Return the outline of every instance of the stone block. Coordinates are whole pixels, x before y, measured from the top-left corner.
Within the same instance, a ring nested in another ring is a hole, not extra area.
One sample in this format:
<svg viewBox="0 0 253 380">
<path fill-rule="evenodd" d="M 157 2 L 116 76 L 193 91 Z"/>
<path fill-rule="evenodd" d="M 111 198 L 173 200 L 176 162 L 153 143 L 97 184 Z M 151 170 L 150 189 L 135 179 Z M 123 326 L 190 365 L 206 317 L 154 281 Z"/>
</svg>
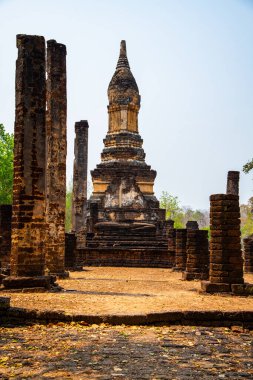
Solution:
<svg viewBox="0 0 253 380">
<path fill-rule="evenodd" d="M 231 292 L 231 288 L 230 284 L 226 283 L 216 283 L 208 281 L 202 281 L 201 284 L 201 290 L 207 293 L 227 293 Z"/>
<path fill-rule="evenodd" d="M 10 308 L 10 297 L 0 297 L 0 310 L 6 310 Z"/>
<path fill-rule="evenodd" d="M 44 276 L 24 277 L 20 276 L 18 277 L 12 276 L 8 276 L 10 277 L 6 277 L 3 281 L 3 285 L 4 285 L 6 289 L 13 289 L 34 288 L 41 288 L 50 289 L 50 288 L 54 283 L 56 279 L 56 277 L 52 276 Z"/>
</svg>

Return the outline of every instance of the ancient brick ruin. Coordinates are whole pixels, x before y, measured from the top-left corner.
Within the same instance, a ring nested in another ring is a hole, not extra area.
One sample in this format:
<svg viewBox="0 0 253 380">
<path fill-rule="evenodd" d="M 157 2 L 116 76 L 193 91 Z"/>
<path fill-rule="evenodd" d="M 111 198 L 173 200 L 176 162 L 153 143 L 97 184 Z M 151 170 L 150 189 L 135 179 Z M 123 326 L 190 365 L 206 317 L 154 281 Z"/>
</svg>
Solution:
<svg viewBox="0 0 253 380">
<path fill-rule="evenodd" d="M 93 192 L 89 202 L 87 249 L 83 251 L 83 264 L 98 265 L 168 266 L 167 238 L 164 234 L 165 210 L 159 209 L 159 203 L 154 195 L 153 188 L 156 172 L 145 163 L 145 154 L 142 147 L 143 142 L 138 132 L 138 114 L 140 107 L 140 97 L 138 87 L 130 69 L 126 53 L 126 43 L 122 40 L 117 66 L 108 88 L 109 107 L 108 105 L 109 121 L 108 132 L 104 141 L 105 146 L 101 155 L 101 163 L 91 172 L 93 185 Z"/>
<path fill-rule="evenodd" d="M 186 264 L 186 270 L 182 274 L 184 280 L 204 280 L 208 279 L 209 273 L 209 254 L 208 235 L 208 231 L 195 229 L 195 228 L 191 229 L 187 228 L 187 236 L 186 251 L 187 255 Z"/>
<path fill-rule="evenodd" d="M 66 156 L 67 152 L 66 133 L 67 102 L 66 85 L 66 46 L 50 39 L 47 43 L 47 106 L 46 129 L 46 225 L 45 258 L 45 271 L 60 276 L 65 276 L 64 268 L 65 264 L 64 254 L 65 256 L 65 214 L 66 192 Z"/>
<path fill-rule="evenodd" d="M 248 237 L 243 239 L 243 250 L 244 268 L 244 272 L 247 273 L 253 273 L 253 237 L 252 235 Z"/>
<path fill-rule="evenodd" d="M 198 222 L 196 221 L 187 221 L 186 225 L 186 229 L 189 230 L 197 230 L 199 229 Z"/>
<path fill-rule="evenodd" d="M 170 264 L 171 267 L 174 267 L 175 265 L 176 245 L 176 230 L 174 227 L 174 221 L 170 219 L 166 221 L 166 228 L 168 243 L 168 260 Z"/>
<path fill-rule="evenodd" d="M 175 265 L 173 269 L 175 271 L 184 271 L 186 267 L 186 263 L 187 255 L 186 251 L 187 233 L 187 229 L 176 229 L 176 242 L 175 261 Z"/>
<path fill-rule="evenodd" d="M 243 264 L 240 239 L 240 221 L 239 196 L 232 194 L 217 194 L 210 196 L 210 228 L 211 232 L 210 247 L 210 261 L 209 282 L 202 282 L 202 289 L 208 292 L 231 292 L 233 284 L 243 284 Z"/>
<path fill-rule="evenodd" d="M 84 248 L 86 244 L 86 236 L 87 228 L 86 230 L 87 218 L 87 176 L 88 154 L 88 130 L 89 126 L 87 120 L 82 120 L 75 123 L 75 131 L 76 135 L 75 140 L 74 155 L 75 153 L 73 172 L 73 187 L 72 210 L 72 231 L 76 233 L 77 239 L 77 248 Z"/>
<path fill-rule="evenodd" d="M 18 35 L 17 39 L 18 57 L 16 63 L 16 109 L 15 128 L 14 165 L 13 207 L 12 224 L 11 276 L 40 276 L 44 274 L 44 251 L 43 246 L 45 231 L 45 159 L 46 133 L 45 128 L 46 106 L 45 56 L 45 41 L 43 37 L 35 36 Z"/>
<path fill-rule="evenodd" d="M 56 279 L 52 274 L 62 275 L 64 271 L 65 231 L 65 201 L 66 181 L 65 177 L 66 165 L 66 49 L 64 45 L 58 44 L 54 40 L 48 41 L 47 62 L 44 37 L 39 36 L 17 35 L 18 56 L 16 64 L 16 111 L 14 137 L 14 175 L 11 240 L 12 242 L 10 260 L 10 276 L 3 279 L 6 288 L 35 287 L 50 288 Z M 46 82 L 46 65 L 48 74 L 47 85 Z"/>
<path fill-rule="evenodd" d="M 207 232 L 199 229 L 196 221 L 188 221 L 185 229 L 175 229 L 173 220 L 165 221 L 165 210 L 160 209 L 153 190 L 156 173 L 146 162 L 138 127 L 138 114 L 140 107 L 140 97 L 138 87 L 129 66 L 125 41 L 121 42 L 120 54 L 115 72 L 108 87 L 108 104 L 109 124 L 100 163 L 92 172 L 93 193 L 87 202 L 88 123 L 85 119 L 74 124 L 76 133 L 73 187 L 72 232 L 65 235 L 66 161 L 66 128 L 67 106 L 66 77 L 66 46 L 53 40 L 48 41 L 46 53 L 44 37 L 38 36 L 17 35 L 18 56 L 16 67 L 16 105 L 13 206 L 0 205 L 0 264 L 7 269 L 10 260 L 10 276 L 4 279 L 5 286 L 10 288 L 38 286 L 49 287 L 54 280 L 53 275 L 66 276 L 65 267 L 71 268 L 84 265 L 132 266 L 141 267 L 172 267 L 177 271 L 182 271 L 184 280 L 207 279 L 209 274 L 209 281 L 202 281 L 202 289 L 207 292 L 233 292 L 237 294 L 247 291 L 243 276 L 243 264 L 240 240 L 239 172 L 229 171 L 227 181 L 227 194 L 211 195 L 211 218 L 210 265 Z M 244 239 L 244 267 L 246 272 L 253 272 L 253 238 Z M 10 226 L 12 211 L 12 233 Z"/>
<path fill-rule="evenodd" d="M 237 171 L 229 171 L 227 177 L 227 188 L 226 193 L 229 194 L 239 195 L 239 181 L 240 173 Z"/>
<path fill-rule="evenodd" d="M 11 247 L 11 231 L 12 209 L 12 205 L 0 205 L 0 269 L 5 272 L 8 272 L 9 268 L 10 259 Z"/>
</svg>

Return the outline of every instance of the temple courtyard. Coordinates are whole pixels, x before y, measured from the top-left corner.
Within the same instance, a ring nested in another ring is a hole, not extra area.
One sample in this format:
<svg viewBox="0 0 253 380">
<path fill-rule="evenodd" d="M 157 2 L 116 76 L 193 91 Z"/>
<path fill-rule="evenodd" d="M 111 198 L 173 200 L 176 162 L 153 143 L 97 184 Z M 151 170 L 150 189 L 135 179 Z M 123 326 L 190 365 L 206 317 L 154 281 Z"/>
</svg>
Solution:
<svg viewBox="0 0 253 380">
<path fill-rule="evenodd" d="M 160 313 L 174 311 L 249 311 L 253 311 L 253 297 L 234 296 L 227 293 L 222 295 L 200 293 L 200 281 L 182 281 L 182 272 L 175 272 L 167 268 L 137 268 L 115 267 L 84 267 L 84 271 L 71 271 L 68 279 L 60 280 L 56 282 L 64 289 L 59 292 L 17 292 L 13 290 L 9 292 L 1 288 L 0 296 L 11 297 L 11 306 L 28 309 L 59 311 L 63 313 L 74 315 L 143 315 L 150 313 Z M 245 274 L 245 282 L 253 283 L 253 274 Z"/>
<path fill-rule="evenodd" d="M 0 296 L 11 296 L 11 306 L 32 310 L 36 309 L 41 312 L 54 311 L 64 314 L 80 316 L 80 321 L 70 322 L 53 321 L 49 323 L 24 321 L 19 323 L 6 320 L 0 325 L 0 379 L 101 379 L 105 380 L 118 379 L 146 379 L 150 380 L 175 379 L 185 380 L 190 379 L 253 379 L 253 331 L 238 325 L 235 320 L 229 327 L 217 327 L 190 325 L 183 326 L 159 323 L 158 325 L 131 325 L 119 323 L 114 326 L 107 323 L 94 323 L 84 316 L 109 315 L 119 316 L 161 314 L 170 311 L 250 311 L 253 307 L 253 298 L 234 296 L 228 294 L 220 295 L 200 293 L 200 281 L 181 281 L 182 273 L 162 268 L 137 268 L 85 267 L 83 271 L 70 272 L 70 278 L 57 281 L 65 290 L 55 293 L 51 292 L 31 293 L 1 291 Z M 245 275 L 246 281 L 252 282 L 253 275 Z"/>
</svg>

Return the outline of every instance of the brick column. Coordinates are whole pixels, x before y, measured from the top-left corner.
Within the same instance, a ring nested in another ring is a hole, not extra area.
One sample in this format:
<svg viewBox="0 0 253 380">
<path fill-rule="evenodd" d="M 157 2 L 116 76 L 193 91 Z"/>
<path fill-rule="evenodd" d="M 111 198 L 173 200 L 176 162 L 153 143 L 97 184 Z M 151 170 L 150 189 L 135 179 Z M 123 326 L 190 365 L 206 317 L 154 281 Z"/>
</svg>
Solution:
<svg viewBox="0 0 253 380">
<path fill-rule="evenodd" d="M 205 230 L 189 229 L 187 231 L 187 245 L 186 243 L 187 253 L 186 270 L 183 274 L 183 280 L 191 280 L 200 279 L 204 280 L 208 279 L 209 259 L 208 236 L 208 231 Z"/>
<path fill-rule="evenodd" d="M 243 239 L 244 251 L 244 272 L 247 273 L 253 273 L 253 237 L 251 236 Z"/>
<path fill-rule="evenodd" d="M 198 222 L 196 221 L 187 221 L 186 226 L 187 231 L 189 229 L 194 230 L 198 230 L 199 226 L 198 227 Z"/>
<path fill-rule="evenodd" d="M 87 216 L 87 175 L 88 153 L 88 130 L 89 126 L 87 120 L 81 120 L 80 122 L 76 122 L 75 125 L 76 138 L 75 139 L 75 155 L 73 173 L 73 188 L 72 211 L 72 229 L 77 235 L 77 245 L 80 246 L 80 240 L 84 239 L 83 244 L 85 246 L 85 236 Z"/>
<path fill-rule="evenodd" d="M 46 215 L 47 237 L 46 243 L 45 266 L 47 272 L 53 274 L 60 276 L 65 276 L 64 267 L 65 269 L 65 213 L 66 191 L 66 156 L 67 152 L 66 133 L 67 102 L 66 89 L 66 46 L 50 39 L 47 43 L 47 117 L 46 122 L 47 146 L 46 163 L 47 167 L 46 186 Z"/>
<path fill-rule="evenodd" d="M 239 195 L 227 194 L 210 195 L 210 229 L 211 233 L 210 246 L 210 259 L 209 282 L 202 281 L 202 289 L 207 292 L 227 292 L 234 291 L 234 284 L 243 284 L 243 264 L 240 239 L 240 220 Z"/>
<path fill-rule="evenodd" d="M 0 268 L 5 271 L 9 266 L 10 262 L 11 242 L 11 231 L 12 209 L 12 205 L 0 205 Z"/>
<path fill-rule="evenodd" d="M 14 140 L 14 175 L 13 198 L 12 235 L 11 266 L 11 276 L 40 276 L 44 274 L 44 248 L 45 226 L 45 98 L 46 94 L 45 79 L 45 44 L 44 37 L 24 35 L 18 35 L 17 39 L 18 57 L 16 63 L 16 110 Z"/>
<path fill-rule="evenodd" d="M 227 189 L 226 193 L 229 194 L 239 195 L 239 182 L 240 172 L 238 171 L 229 171 L 227 177 Z"/>
<path fill-rule="evenodd" d="M 176 249 L 175 262 L 175 266 L 173 269 L 173 270 L 178 271 L 184 271 L 186 267 L 186 248 L 187 230 L 185 229 L 176 229 Z"/>
</svg>

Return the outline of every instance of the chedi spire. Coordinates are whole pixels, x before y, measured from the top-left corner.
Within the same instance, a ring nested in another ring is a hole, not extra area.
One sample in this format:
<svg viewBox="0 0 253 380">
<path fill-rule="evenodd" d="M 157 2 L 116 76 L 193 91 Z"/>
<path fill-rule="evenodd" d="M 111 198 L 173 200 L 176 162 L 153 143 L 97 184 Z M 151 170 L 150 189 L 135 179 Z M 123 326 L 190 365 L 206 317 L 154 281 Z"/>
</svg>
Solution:
<svg viewBox="0 0 253 380">
<path fill-rule="evenodd" d="M 109 104 L 126 105 L 130 103 L 135 104 L 139 106 L 140 104 L 140 99 L 139 90 L 137 84 L 133 75 L 131 71 L 127 56 L 126 49 L 126 42 L 122 39 L 120 47 L 120 53 L 115 72 L 109 84 L 108 91 Z"/>
<path fill-rule="evenodd" d="M 122 68 L 128 68 L 130 71 L 130 66 L 128 61 L 126 47 L 126 41 L 124 40 L 122 40 L 120 46 L 120 53 L 118 61 L 116 68 L 116 70 Z"/>
</svg>

